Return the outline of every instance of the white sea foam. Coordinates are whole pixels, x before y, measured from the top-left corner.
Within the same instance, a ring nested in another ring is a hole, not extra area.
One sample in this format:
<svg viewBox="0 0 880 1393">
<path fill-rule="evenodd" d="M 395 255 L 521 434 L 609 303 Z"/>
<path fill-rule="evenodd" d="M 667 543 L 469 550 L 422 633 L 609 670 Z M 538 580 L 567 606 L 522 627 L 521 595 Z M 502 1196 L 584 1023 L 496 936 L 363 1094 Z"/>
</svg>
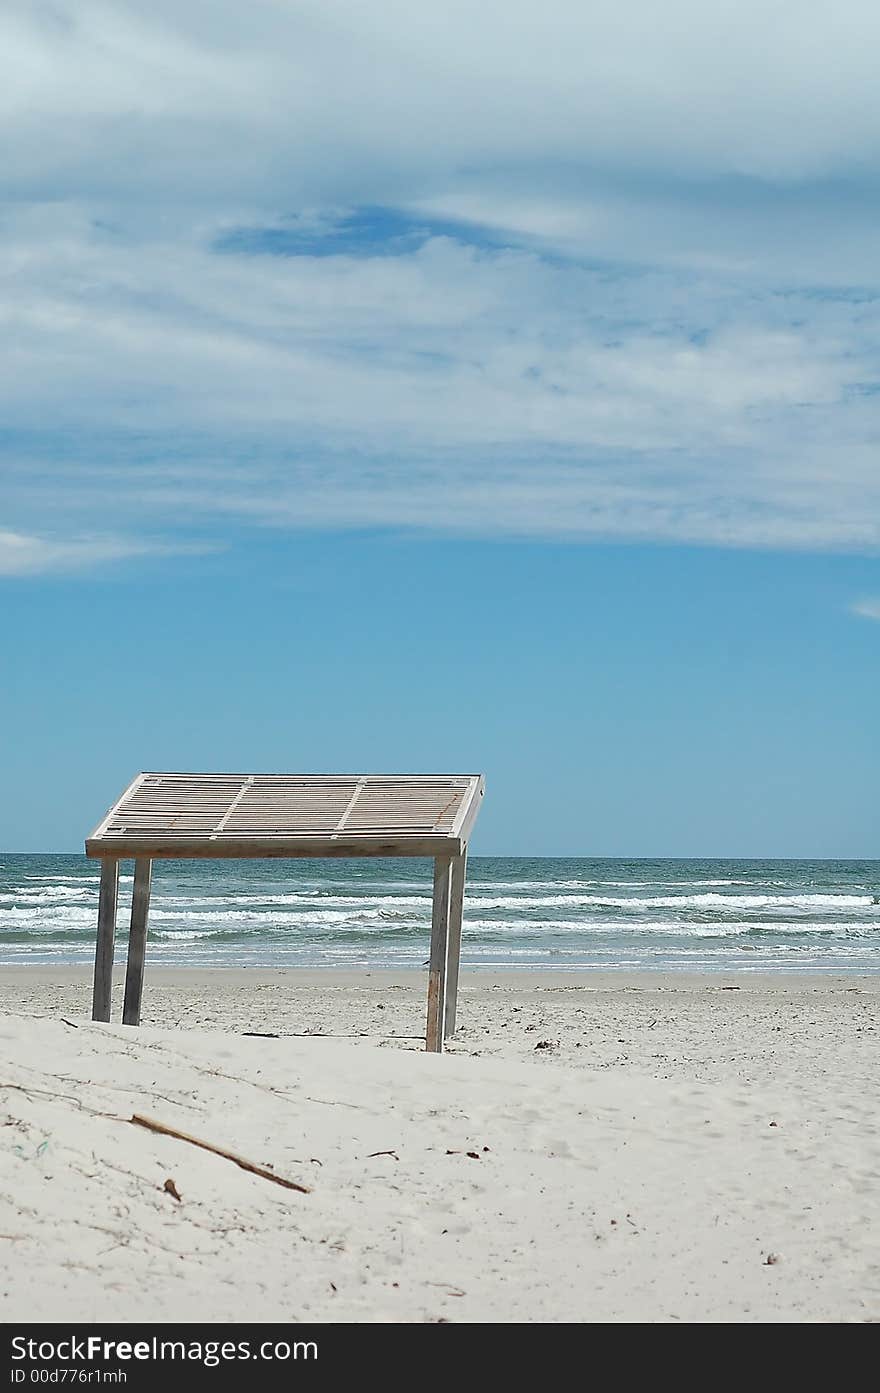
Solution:
<svg viewBox="0 0 880 1393">
<path fill-rule="evenodd" d="M 485 895 L 477 884 L 468 888 L 467 902 L 482 909 L 607 908 L 620 908 L 638 912 L 650 908 L 695 909 L 702 908 L 741 911 L 766 909 L 795 910 L 822 909 L 836 911 L 849 908 L 880 909 L 869 895 L 823 894 L 819 893 L 732 895 L 714 893 L 619 897 L 573 893 L 533 895 L 515 893 L 502 896 Z M 376 895 L 366 886 L 361 894 L 330 896 L 299 892 L 273 896 L 250 895 L 246 896 L 182 897 L 156 895 L 155 902 L 165 907 L 173 906 L 191 913 L 223 912 L 228 906 L 238 905 L 265 908 L 354 909 L 365 904 L 375 907 L 430 910 L 431 896 Z"/>
<path fill-rule="evenodd" d="M 14 904 L 23 902 L 41 904 L 51 904 L 57 901 L 69 901 L 74 900 L 92 902 L 97 902 L 97 897 L 94 891 L 89 887 L 58 886 L 45 888 L 15 887 L 11 890 L 0 893 L 0 904 Z"/>
<path fill-rule="evenodd" d="M 175 912 L 167 912 L 157 908 L 151 911 L 151 921 L 198 922 L 226 924 L 262 924 L 270 926 L 274 924 L 294 925 L 316 923 L 338 923 L 368 921 L 388 921 L 391 917 L 386 909 L 368 906 L 353 900 L 349 909 L 309 908 L 281 915 L 270 910 L 253 909 L 189 911 L 185 916 Z"/>
<path fill-rule="evenodd" d="M 716 893 L 643 897 L 611 897 L 592 895 L 562 895 L 486 897 L 469 891 L 468 903 L 482 909 L 604 908 L 623 909 L 633 912 L 662 908 L 675 909 L 706 909 L 738 912 L 768 909 L 782 911 L 824 910 L 833 912 L 859 908 L 880 911 L 880 905 L 874 905 L 871 897 L 839 894 L 753 895 L 723 895 Z"/>
<path fill-rule="evenodd" d="M 467 930 L 488 935 L 540 937 L 544 933 L 573 934 L 612 937 L 622 935 L 661 935 L 671 937 L 720 937 L 750 934 L 772 935 L 826 934 L 831 935 L 862 934 L 880 939 L 880 925 L 863 921 L 778 921 L 758 923 L 751 921 L 730 921 L 710 924 L 670 920 L 644 921 L 617 920 L 573 922 L 569 919 L 544 919 L 533 921 L 512 919 L 492 920 L 467 918 L 466 923 Z"/>
<path fill-rule="evenodd" d="M 262 894 L 185 897 L 156 894 L 156 902 L 182 909 L 196 909 L 201 906 L 253 906 L 286 907 L 290 906 L 335 907 L 355 906 L 365 903 L 411 907 L 431 907 L 431 895 L 415 896 L 376 894 L 370 886 L 348 895 L 329 895 L 318 892 L 304 891 L 273 895 Z"/>
<path fill-rule="evenodd" d="M 87 874 L 72 876 L 59 875 L 53 874 L 42 875 L 24 874 L 21 879 L 27 881 L 36 881 L 43 885 L 62 884 L 72 884 L 79 885 L 85 883 L 99 884 L 100 876 Z"/>
<path fill-rule="evenodd" d="M 90 925 L 94 926 L 95 916 L 90 908 L 65 905 L 47 911 L 43 906 L 14 906 L 0 911 L 0 932 L 6 927 L 16 925 L 29 925 L 41 930 L 50 931 L 59 927 Z"/>
</svg>

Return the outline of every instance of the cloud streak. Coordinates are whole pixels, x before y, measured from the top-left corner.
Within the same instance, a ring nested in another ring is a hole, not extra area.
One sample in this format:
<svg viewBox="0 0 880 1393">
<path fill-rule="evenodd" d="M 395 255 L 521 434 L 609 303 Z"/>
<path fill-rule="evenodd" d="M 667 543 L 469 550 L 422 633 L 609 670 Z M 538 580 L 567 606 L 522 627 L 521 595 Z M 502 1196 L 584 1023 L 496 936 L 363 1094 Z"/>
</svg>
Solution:
<svg viewBox="0 0 880 1393">
<path fill-rule="evenodd" d="M 861 617 L 871 620 L 880 621 L 880 597 L 866 598 L 855 603 L 852 607 L 852 612 Z"/>
<path fill-rule="evenodd" d="M 125 559 L 152 554 L 167 554 L 168 548 L 160 544 L 146 544 L 133 539 L 86 536 L 61 539 L 2 530 L 0 534 L 0 577 L 26 577 L 57 572 L 71 572 Z"/>
</svg>

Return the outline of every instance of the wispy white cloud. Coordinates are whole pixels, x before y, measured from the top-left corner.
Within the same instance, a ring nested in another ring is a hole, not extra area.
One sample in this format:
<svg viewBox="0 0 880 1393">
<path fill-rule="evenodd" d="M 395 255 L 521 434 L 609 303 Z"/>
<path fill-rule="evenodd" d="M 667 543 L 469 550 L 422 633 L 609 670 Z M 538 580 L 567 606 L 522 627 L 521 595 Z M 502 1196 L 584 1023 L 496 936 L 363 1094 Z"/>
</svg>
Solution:
<svg viewBox="0 0 880 1393">
<path fill-rule="evenodd" d="M 0 577 L 16 577 L 83 570 L 108 563 L 145 555 L 165 555 L 204 549 L 140 541 L 134 538 L 97 536 L 78 536 L 64 538 L 32 535 L 0 529 Z"/>
<path fill-rule="evenodd" d="M 852 608 L 852 612 L 859 616 L 872 620 L 880 621 L 880 597 L 873 598 L 865 598 L 853 604 Z"/>
<path fill-rule="evenodd" d="M 837 404 L 848 386 L 871 368 L 848 340 L 846 317 L 826 307 L 768 297 L 763 307 L 727 288 L 728 306 L 713 304 L 713 287 L 694 277 L 641 276 L 625 283 L 581 267 L 552 266 L 533 253 L 477 250 L 441 237 L 411 252 L 393 257 L 216 255 L 204 247 L 156 242 L 132 248 L 88 233 L 6 247 L 17 271 L 0 310 L 0 397 L 8 420 L 30 422 L 50 404 L 58 422 L 91 419 L 99 395 L 105 420 L 143 427 L 161 410 L 168 424 L 291 425 L 331 443 L 356 437 L 383 448 L 506 445 L 516 442 L 588 448 L 683 448 L 751 443 L 762 433 L 754 414 Z"/>
<path fill-rule="evenodd" d="M 44 4 L 10 0 L 0 16 L 0 44 L 10 71 L 0 94 L 4 147 L 0 213 L 0 408 L 8 431 L 0 462 L 6 574 L 113 559 L 128 542 L 90 540 L 97 504 L 115 536 L 175 537 L 181 525 L 386 526 L 496 534 L 653 539 L 724 545 L 866 549 L 880 545 L 880 479 L 875 442 L 880 359 L 880 275 L 876 255 L 880 98 L 873 62 L 880 12 L 865 0 L 842 0 L 834 9 L 793 0 L 717 7 L 691 0 L 474 5 L 258 0 L 244 9 L 228 0 L 57 0 Z M 397 209 L 396 226 L 351 238 L 345 214 L 368 204 Z"/>
<path fill-rule="evenodd" d="M 663 271 L 626 275 L 545 259 L 535 251 L 473 248 L 445 236 L 396 255 L 272 256 L 214 252 L 211 240 L 122 242 L 68 214 L 34 240 L 29 230 L 7 228 L 8 262 L 16 267 L 0 311 L 0 402 L 7 422 L 24 434 L 46 420 L 69 435 L 116 432 L 110 447 L 42 463 L 33 476 L 35 493 L 51 482 L 56 503 L 74 511 L 92 507 L 91 479 L 115 473 L 114 509 L 145 508 L 157 528 L 185 508 L 198 517 L 225 515 L 297 526 L 390 525 L 760 545 L 870 547 L 880 542 L 880 478 L 873 445 L 875 403 L 865 386 L 877 379 L 880 303 L 740 288 L 731 280 Z M 29 467 L 7 464 L 6 497 L 27 510 Z M 155 459 L 133 465 L 128 441 L 153 437 Z"/>
</svg>

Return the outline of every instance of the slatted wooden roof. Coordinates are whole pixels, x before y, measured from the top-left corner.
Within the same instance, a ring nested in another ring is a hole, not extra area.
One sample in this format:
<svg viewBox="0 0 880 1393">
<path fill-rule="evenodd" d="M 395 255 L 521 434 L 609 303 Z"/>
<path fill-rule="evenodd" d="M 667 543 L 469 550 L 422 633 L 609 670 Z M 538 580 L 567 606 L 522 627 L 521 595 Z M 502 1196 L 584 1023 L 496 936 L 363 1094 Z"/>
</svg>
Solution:
<svg viewBox="0 0 880 1393">
<path fill-rule="evenodd" d="M 138 774 L 85 843 L 86 854 L 93 857 L 146 855 L 160 857 L 419 855 L 457 854 L 465 845 L 483 794 L 483 776 L 228 774 L 147 772 Z"/>
</svg>

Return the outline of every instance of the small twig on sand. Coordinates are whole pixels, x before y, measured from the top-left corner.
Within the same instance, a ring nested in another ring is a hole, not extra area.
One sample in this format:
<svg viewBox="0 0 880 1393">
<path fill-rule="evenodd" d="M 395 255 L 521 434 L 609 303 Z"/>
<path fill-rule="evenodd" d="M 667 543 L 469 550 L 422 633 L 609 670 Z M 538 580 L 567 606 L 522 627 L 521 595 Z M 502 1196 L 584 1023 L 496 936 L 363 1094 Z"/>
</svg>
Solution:
<svg viewBox="0 0 880 1393">
<path fill-rule="evenodd" d="M 375 1157 L 390 1156 L 397 1161 L 399 1160 L 399 1156 L 395 1150 L 384 1150 L 372 1153 L 368 1153 L 367 1159 Z"/>
<path fill-rule="evenodd" d="M 355 1110 L 367 1110 L 361 1105 L 355 1104 L 338 1099 L 327 1100 L 311 1096 L 312 1095 L 306 1095 L 307 1100 L 318 1104 L 336 1107 L 341 1106 Z"/>
<path fill-rule="evenodd" d="M 117 1114 L 90 1107 L 74 1096 L 36 1087 L 31 1085 L 26 1085 L 0 1080 L 0 1089 L 5 1088 L 21 1092 L 29 1096 L 34 1095 L 70 1102 L 79 1110 L 94 1116 L 104 1117 L 114 1120 L 120 1120 Z"/>
<path fill-rule="evenodd" d="M 306 1194 L 311 1193 L 310 1188 L 276 1174 L 271 1170 L 248 1160 L 229 1150 L 142 1115 L 133 1114 L 130 1120 L 132 1124 L 138 1125 L 151 1131 L 181 1140 L 229 1160 L 246 1171 L 258 1175 L 286 1188 Z"/>
</svg>

